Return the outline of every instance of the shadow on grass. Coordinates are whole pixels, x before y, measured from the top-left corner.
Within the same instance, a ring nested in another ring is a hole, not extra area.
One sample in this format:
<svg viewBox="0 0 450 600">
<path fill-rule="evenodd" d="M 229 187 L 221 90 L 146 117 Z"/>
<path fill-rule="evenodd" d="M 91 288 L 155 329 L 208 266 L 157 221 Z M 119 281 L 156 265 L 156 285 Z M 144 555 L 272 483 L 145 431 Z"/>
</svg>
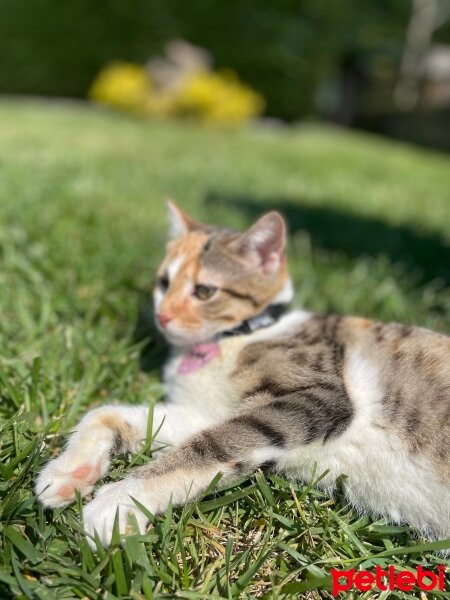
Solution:
<svg viewBox="0 0 450 600">
<path fill-rule="evenodd" d="M 151 293 L 147 294 L 141 293 L 138 303 L 138 312 L 135 326 L 132 337 L 133 344 L 142 344 L 139 357 L 140 367 L 145 372 L 149 372 L 155 369 L 161 369 L 168 357 L 169 353 L 169 346 L 157 329 L 153 317 L 153 303 L 151 299 Z"/>
<path fill-rule="evenodd" d="M 219 204 L 245 214 L 251 222 L 270 208 L 278 210 L 285 216 L 291 234 L 301 230 L 309 233 L 313 245 L 322 249 L 344 253 L 349 257 L 384 255 L 393 263 L 401 264 L 409 270 L 413 270 L 418 284 L 421 285 L 438 278 L 447 286 L 450 282 L 450 248 L 445 239 L 436 234 L 422 233 L 404 225 L 392 225 L 380 219 L 361 216 L 330 207 L 313 206 L 307 199 L 263 198 L 247 196 L 231 196 L 209 192 L 205 200 L 206 205 Z"/>
</svg>

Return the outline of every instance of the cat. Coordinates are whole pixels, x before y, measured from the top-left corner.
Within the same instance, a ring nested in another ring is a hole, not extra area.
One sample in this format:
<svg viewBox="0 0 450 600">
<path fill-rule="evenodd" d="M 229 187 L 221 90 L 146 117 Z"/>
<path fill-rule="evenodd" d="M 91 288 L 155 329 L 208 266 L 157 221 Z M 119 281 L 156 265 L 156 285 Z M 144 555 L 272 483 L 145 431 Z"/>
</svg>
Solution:
<svg viewBox="0 0 450 600">
<path fill-rule="evenodd" d="M 285 253 L 286 224 L 278 212 L 268 212 L 244 233 L 199 224 L 170 202 L 170 237 L 166 256 L 159 269 L 154 290 L 155 323 L 174 350 L 163 372 L 167 401 L 155 405 L 153 421 L 158 443 L 167 447 L 155 460 L 135 469 L 124 480 L 104 485 L 83 508 L 84 528 L 92 536 L 95 530 L 104 546 L 110 543 L 117 510 L 121 534 L 129 531 L 129 513 L 133 514 L 138 528 L 144 532 L 148 520 L 132 499 L 136 500 L 154 513 L 163 513 L 171 500 L 177 506 L 201 494 L 219 472 L 222 484 L 265 467 L 291 477 L 309 480 L 313 474 L 327 473 L 318 484 L 331 494 L 341 474 L 346 497 L 357 510 L 384 516 L 397 523 L 407 523 L 431 538 L 450 537 L 450 337 L 421 328 L 375 322 L 352 316 L 326 315 L 287 309 L 294 295 Z M 105 405 L 90 411 L 81 421 L 63 453 L 43 467 L 36 484 L 37 497 L 47 507 L 61 507 L 75 500 L 75 489 L 84 496 L 92 491 L 95 483 L 106 474 L 112 454 L 138 451 L 147 434 L 148 406 Z"/>
</svg>

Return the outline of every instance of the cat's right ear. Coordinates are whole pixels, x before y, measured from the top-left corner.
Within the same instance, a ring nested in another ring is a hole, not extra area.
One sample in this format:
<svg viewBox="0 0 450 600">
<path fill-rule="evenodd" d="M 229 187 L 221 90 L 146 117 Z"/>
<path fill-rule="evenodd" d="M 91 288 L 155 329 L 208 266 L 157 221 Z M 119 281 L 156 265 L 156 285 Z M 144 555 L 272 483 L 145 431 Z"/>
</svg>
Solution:
<svg viewBox="0 0 450 600">
<path fill-rule="evenodd" d="M 273 211 L 264 215 L 247 231 L 243 233 L 233 245 L 235 250 L 239 253 L 241 257 L 245 258 L 248 264 L 261 269 L 265 273 L 276 273 L 279 269 L 284 257 L 286 241 L 286 226 L 283 217 L 277 212 Z"/>
<path fill-rule="evenodd" d="M 172 200 L 168 200 L 167 203 L 169 226 L 169 239 L 175 239 L 182 236 L 199 227 L 198 223 L 197 223 L 185 214 Z"/>
</svg>

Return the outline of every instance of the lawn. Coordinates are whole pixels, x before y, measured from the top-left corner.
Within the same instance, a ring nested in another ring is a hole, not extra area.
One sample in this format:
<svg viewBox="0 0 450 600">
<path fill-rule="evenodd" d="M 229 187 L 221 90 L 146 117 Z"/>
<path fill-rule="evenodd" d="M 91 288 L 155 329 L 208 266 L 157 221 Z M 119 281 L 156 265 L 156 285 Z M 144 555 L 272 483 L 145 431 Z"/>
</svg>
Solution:
<svg viewBox="0 0 450 600">
<path fill-rule="evenodd" d="M 288 129 L 265 126 L 225 132 L 188 124 L 146 122 L 73 104 L 5 103 L 0 103 L 0 470 L 0 598 L 134 598 L 330 598 L 330 569 L 393 564 L 399 569 L 415 569 L 419 563 L 434 568 L 444 560 L 409 529 L 355 513 L 340 496 L 330 499 L 311 485 L 261 474 L 155 519 L 146 536 L 128 538 L 123 548 L 117 544 L 97 555 L 90 551 L 79 523 L 79 506 L 45 512 L 33 496 L 33 483 L 40 467 L 61 448 L 68 432 L 88 408 L 107 401 L 149 403 L 162 397 L 157 375 L 165 350 L 152 331 L 149 299 L 154 271 L 163 255 L 166 233 L 164 199 L 171 197 L 198 219 L 243 228 L 266 209 L 278 208 L 287 216 L 290 229 L 290 265 L 297 291 L 296 304 L 320 311 L 334 311 L 417 324 L 448 332 L 450 308 L 450 158 L 366 135 L 311 125 Z M 149 455 L 115 459 L 110 478 L 118 479 L 134 464 L 142 464 Z M 389 598 L 418 597 L 399 592 Z"/>
</svg>

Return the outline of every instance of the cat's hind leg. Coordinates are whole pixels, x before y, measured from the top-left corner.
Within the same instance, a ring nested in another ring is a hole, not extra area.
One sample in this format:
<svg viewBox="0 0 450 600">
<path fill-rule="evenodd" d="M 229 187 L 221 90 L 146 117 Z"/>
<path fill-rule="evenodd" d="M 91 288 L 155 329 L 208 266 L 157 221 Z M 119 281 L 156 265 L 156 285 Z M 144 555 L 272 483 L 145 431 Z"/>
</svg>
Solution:
<svg viewBox="0 0 450 600">
<path fill-rule="evenodd" d="M 79 423 L 76 430 L 71 436 L 64 452 L 46 465 L 39 475 L 36 485 L 36 492 L 41 502 L 47 507 L 58 507 L 66 505 L 75 500 L 75 489 L 83 496 L 92 491 L 94 484 L 105 475 L 110 463 L 111 454 L 136 451 L 146 436 L 148 415 L 148 407 L 144 406 L 107 405 L 90 411 Z"/>
</svg>

